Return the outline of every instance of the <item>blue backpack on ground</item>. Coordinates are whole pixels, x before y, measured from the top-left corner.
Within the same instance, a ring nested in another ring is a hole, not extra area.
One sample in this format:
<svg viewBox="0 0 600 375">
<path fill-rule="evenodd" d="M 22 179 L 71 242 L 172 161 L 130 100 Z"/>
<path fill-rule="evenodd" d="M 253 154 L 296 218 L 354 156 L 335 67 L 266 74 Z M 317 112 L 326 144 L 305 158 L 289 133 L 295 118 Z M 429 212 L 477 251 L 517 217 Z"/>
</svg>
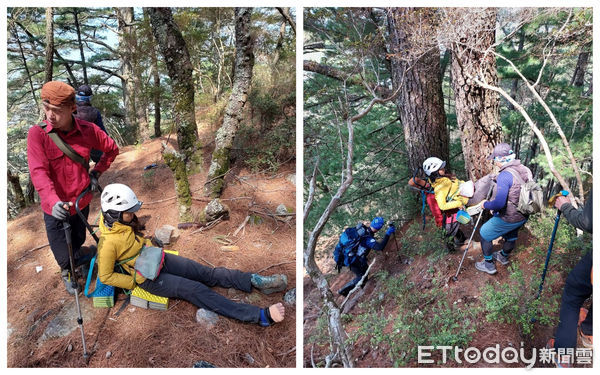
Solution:
<svg viewBox="0 0 600 375">
<path fill-rule="evenodd" d="M 336 266 L 339 272 L 343 266 L 350 266 L 356 259 L 359 255 L 357 250 L 358 250 L 361 240 L 369 235 L 367 228 L 360 222 L 356 227 L 347 228 L 341 235 L 338 243 L 335 248 L 333 256 L 336 263 Z"/>
</svg>

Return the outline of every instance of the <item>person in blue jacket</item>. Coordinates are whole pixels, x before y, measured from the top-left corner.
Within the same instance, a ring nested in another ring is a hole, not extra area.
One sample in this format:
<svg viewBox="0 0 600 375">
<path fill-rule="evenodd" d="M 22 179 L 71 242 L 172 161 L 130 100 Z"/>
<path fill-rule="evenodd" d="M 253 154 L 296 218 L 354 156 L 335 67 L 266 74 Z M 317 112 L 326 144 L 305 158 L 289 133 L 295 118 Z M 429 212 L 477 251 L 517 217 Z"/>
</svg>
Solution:
<svg viewBox="0 0 600 375">
<path fill-rule="evenodd" d="M 492 160 L 500 170 L 496 178 L 496 182 L 491 201 L 483 201 L 483 208 L 493 211 L 493 217 L 481 226 L 480 232 L 481 244 L 484 260 L 474 264 L 477 270 L 494 275 L 497 271 L 495 264 L 495 260 L 506 266 L 509 262 L 509 256 L 515 247 L 519 229 L 527 222 L 528 217 L 517 210 L 521 185 L 518 178 L 513 177 L 518 174 L 523 182 L 528 182 L 532 177 L 531 171 L 519 161 L 510 146 L 504 142 L 496 145 L 492 153 L 487 159 Z M 494 252 L 492 241 L 502 236 L 504 240 L 501 250 Z"/>
<path fill-rule="evenodd" d="M 379 251 L 384 249 L 390 237 L 395 231 L 395 227 L 392 225 L 389 226 L 383 239 L 378 241 L 374 238 L 374 234 L 380 230 L 384 225 L 385 221 L 382 217 L 375 217 L 372 221 L 369 226 L 362 223 L 359 224 L 365 232 L 360 241 L 360 243 L 356 252 L 356 256 L 349 265 L 350 270 L 357 276 L 341 288 L 338 293 L 343 296 L 347 296 L 350 291 L 355 287 L 365 274 L 368 268 L 367 257 L 371 249 Z M 366 277 L 362 285 L 363 288 L 369 278 L 368 277 Z"/>
</svg>

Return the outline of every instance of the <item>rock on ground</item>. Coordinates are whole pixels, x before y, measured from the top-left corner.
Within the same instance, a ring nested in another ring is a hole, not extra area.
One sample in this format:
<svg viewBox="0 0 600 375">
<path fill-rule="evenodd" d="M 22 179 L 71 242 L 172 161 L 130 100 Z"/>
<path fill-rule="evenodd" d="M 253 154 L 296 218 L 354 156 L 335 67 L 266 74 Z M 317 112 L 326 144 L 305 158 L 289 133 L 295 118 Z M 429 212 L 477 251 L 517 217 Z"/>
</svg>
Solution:
<svg viewBox="0 0 600 375">
<path fill-rule="evenodd" d="M 214 326 L 217 322 L 219 318 L 219 316 L 215 313 L 211 311 L 200 308 L 200 309 L 197 310 L 196 317 L 196 321 L 201 324 L 210 327 Z"/>
<path fill-rule="evenodd" d="M 204 213 L 205 211 L 206 220 L 211 221 L 215 220 L 221 217 L 224 220 L 228 219 L 229 215 L 229 208 L 220 201 L 220 199 L 216 198 L 211 201 L 206 207 Z"/>
<path fill-rule="evenodd" d="M 38 341 L 40 344 L 50 339 L 63 337 L 68 335 L 73 331 L 80 328 L 77 322 L 78 314 L 76 304 L 74 299 L 69 301 L 68 301 L 52 320 L 48 324 L 43 334 Z M 102 310 L 93 308 L 91 300 L 87 301 L 83 296 L 79 300 L 84 324 L 92 320 L 96 314 L 96 312 Z"/>
<path fill-rule="evenodd" d="M 284 204 L 280 204 L 276 209 L 276 213 L 279 215 L 285 215 L 289 212 Z"/>
<path fill-rule="evenodd" d="M 163 244 L 170 244 L 171 242 L 172 235 L 176 228 L 170 225 L 163 225 L 155 231 L 155 237 L 160 240 Z"/>
<path fill-rule="evenodd" d="M 291 305 L 295 305 L 296 303 L 296 288 L 293 288 L 286 292 L 283 298 L 283 301 L 287 304 Z"/>
</svg>

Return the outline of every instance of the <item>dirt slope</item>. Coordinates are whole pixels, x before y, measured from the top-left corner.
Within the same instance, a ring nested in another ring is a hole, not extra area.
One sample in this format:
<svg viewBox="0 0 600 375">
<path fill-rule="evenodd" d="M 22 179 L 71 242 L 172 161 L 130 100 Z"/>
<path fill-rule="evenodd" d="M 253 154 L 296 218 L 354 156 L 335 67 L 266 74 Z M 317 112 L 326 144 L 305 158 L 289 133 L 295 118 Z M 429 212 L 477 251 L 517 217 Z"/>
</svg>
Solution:
<svg viewBox="0 0 600 375">
<path fill-rule="evenodd" d="M 212 329 L 195 322 L 196 307 L 186 301 L 170 300 L 168 312 L 146 310 L 129 305 L 117 316 L 125 296 L 121 294 L 112 309 L 95 309 L 86 297 L 81 298 L 84 309 L 84 324 L 88 349 L 93 353 L 88 363 L 83 360 L 80 331 L 76 329 L 64 337 L 41 341 L 44 332 L 65 306 L 73 303 L 74 298 L 66 293 L 59 275 L 59 269 L 48 246 L 34 249 L 47 243 L 41 209 L 37 206 L 29 208 L 18 217 L 7 224 L 7 271 L 8 291 L 7 312 L 8 328 L 7 363 L 9 367 L 173 367 L 189 367 L 202 359 L 218 367 L 295 367 L 295 306 L 286 305 L 286 320 L 282 323 L 265 329 L 257 325 L 245 324 L 222 317 Z M 283 273 L 288 276 L 288 290 L 295 287 L 295 220 L 285 223 L 266 217 L 261 224 L 249 224 L 233 238 L 233 233 L 244 221 L 251 210 L 274 212 L 279 204 L 295 209 L 295 185 L 289 180 L 295 165 L 285 165 L 276 176 L 253 175 L 243 169 L 235 168 L 227 176 L 227 187 L 223 195 L 223 202 L 230 207 L 230 219 L 205 232 L 193 233 L 194 229 L 182 230 L 176 243 L 169 246 L 181 255 L 203 263 L 255 272 L 265 269 L 264 274 Z M 118 182 L 128 184 L 145 204 L 137 215 L 146 226 L 146 234 L 151 235 L 156 228 L 166 224 L 177 226 L 178 217 L 174 203 L 174 186 L 171 172 L 162 162 L 160 156 L 160 138 L 136 147 L 124 147 L 110 169 L 99 179 L 102 185 Z M 249 294 L 232 290 L 214 288 L 219 292 L 234 299 L 263 306 L 282 301 L 283 292 L 267 296 L 257 292 Z M 205 149 L 205 170 L 190 178 L 195 210 L 202 211 L 209 200 L 202 197 L 202 187 L 206 177 L 211 150 Z M 224 251 L 215 239 L 216 235 L 227 236 L 239 247 L 239 251 Z M 98 214 L 100 199 L 96 196 L 91 203 L 90 222 L 94 222 Z M 159 167 L 145 172 L 142 167 L 157 162 Z M 94 244 L 89 234 L 86 244 Z M 73 315 L 72 326 L 78 327 Z M 41 266 L 42 272 L 35 272 Z"/>
<path fill-rule="evenodd" d="M 481 308 L 481 295 L 486 284 L 501 285 L 508 282 L 509 274 L 508 268 L 497 263 L 498 274 L 494 275 L 483 274 L 474 268 L 474 262 L 482 259 L 481 250 L 477 231 L 472 246 L 468 252 L 457 282 L 448 279 L 455 274 L 463 252 L 462 250 L 446 254 L 433 265 L 427 254 L 407 257 L 401 252 L 399 258 L 395 240 L 391 239 L 382 253 L 372 251 L 369 257 L 369 263 L 376 257 L 377 261 L 369 275 L 373 275 L 382 270 L 388 271 L 388 278 L 397 278 L 401 275 L 408 275 L 407 281 L 413 282 L 416 290 L 425 292 L 437 287 L 430 274 L 442 275 L 441 279 L 450 281 L 441 287 L 449 306 L 458 304 L 467 309 L 471 307 Z M 501 349 L 511 347 L 519 349 L 522 345 L 528 353 L 533 348 L 544 348 L 547 339 L 553 336 L 554 326 L 535 324 L 532 338 L 521 333 L 517 325 L 487 321 L 485 311 L 481 311 L 475 319 L 476 329 L 468 346 L 482 349 L 499 344 Z M 322 367 L 324 357 L 329 354 L 329 345 L 320 345 L 324 341 L 314 338 L 326 334 L 326 328 L 317 327 L 317 319 L 321 313 L 321 303 L 319 294 L 311 280 L 306 275 L 303 280 L 304 288 L 304 367 L 311 367 L 318 362 Z M 389 348 L 386 343 L 373 347 L 369 341 L 369 337 L 362 335 L 353 346 L 353 355 L 356 367 L 394 367 L 389 355 Z M 337 301 L 340 305 L 344 299 L 335 292 L 355 276 L 345 267 L 341 274 L 337 275 L 331 253 L 338 238 L 322 239 L 318 251 L 318 264 L 328 278 L 331 289 L 337 297 Z M 531 235 L 525 229 L 520 235 L 512 262 L 518 262 L 526 275 L 539 273 L 533 268 L 532 260 L 535 256 L 531 244 Z M 371 279 L 364 288 L 364 294 L 360 295 L 354 303 L 347 303 L 354 306 L 347 313 L 354 317 L 367 313 L 365 306 L 383 296 L 383 290 L 377 279 Z M 524 367 L 523 363 L 509 364 L 467 363 L 459 364 L 453 361 L 449 361 L 444 365 L 439 364 L 427 365 L 433 367 Z M 386 316 L 397 316 L 403 310 L 391 299 L 380 304 L 377 311 L 385 311 Z M 551 289 L 551 294 L 560 295 L 564 284 L 564 276 L 550 270 L 546 280 L 554 276 L 557 280 Z M 418 242 L 428 241 L 432 227 L 430 223 L 424 233 L 413 240 L 413 246 L 418 246 Z M 354 319 L 345 326 L 349 337 L 357 330 L 359 323 Z M 407 229 L 413 222 L 408 222 L 397 233 L 399 243 Z M 409 363 L 408 367 L 424 367 L 415 360 Z M 389 334 L 393 328 L 389 324 L 382 334 Z M 434 267 L 436 272 L 427 272 L 429 267 Z M 436 330 L 433 325 L 425 329 Z M 470 235 L 470 229 L 466 229 L 465 234 Z M 538 363 L 536 367 L 547 367 Z M 554 312 L 558 319 L 558 309 Z M 546 282 L 546 289 L 550 288 Z"/>
</svg>

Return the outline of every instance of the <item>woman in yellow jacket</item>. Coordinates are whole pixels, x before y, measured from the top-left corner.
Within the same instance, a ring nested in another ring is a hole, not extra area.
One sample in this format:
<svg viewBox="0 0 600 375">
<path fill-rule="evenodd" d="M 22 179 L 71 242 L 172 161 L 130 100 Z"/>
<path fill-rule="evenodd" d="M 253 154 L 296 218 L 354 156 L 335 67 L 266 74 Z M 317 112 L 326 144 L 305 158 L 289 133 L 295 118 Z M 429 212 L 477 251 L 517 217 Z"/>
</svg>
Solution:
<svg viewBox="0 0 600 375">
<path fill-rule="evenodd" d="M 217 286 L 251 292 L 253 286 L 266 294 L 286 290 L 288 278 L 284 275 L 264 276 L 220 267 L 216 268 L 207 267 L 187 258 L 165 253 L 158 276 L 152 280 L 144 278 L 134 267 L 143 247 L 152 247 L 151 241 L 135 233 L 137 218 L 134 213 L 140 209 L 142 203 L 128 186 L 121 184 L 112 184 L 105 187 L 101 195 L 102 217 L 100 221 L 101 235 L 98 247 L 98 276 L 102 283 L 126 289 L 132 289 L 137 285 L 149 292 L 158 296 L 184 299 L 201 308 L 207 309 L 224 316 L 246 322 L 257 323 L 265 327 L 284 319 L 285 311 L 281 302 L 266 308 L 261 308 L 251 305 L 232 301 L 214 291 L 209 287 Z M 126 273 L 114 272 L 119 264 Z"/>
<path fill-rule="evenodd" d="M 443 220 L 447 241 L 446 245 L 449 251 L 452 251 L 464 244 L 466 238 L 464 234 L 460 229 L 460 224 L 456 219 L 457 211 L 467 205 L 468 198 L 459 194 L 459 187 L 462 182 L 453 175 L 445 170 L 446 162 L 436 157 L 430 157 L 423 162 L 423 169 L 428 177 L 428 181 L 433 189 L 436 201 L 444 216 Z"/>
</svg>

